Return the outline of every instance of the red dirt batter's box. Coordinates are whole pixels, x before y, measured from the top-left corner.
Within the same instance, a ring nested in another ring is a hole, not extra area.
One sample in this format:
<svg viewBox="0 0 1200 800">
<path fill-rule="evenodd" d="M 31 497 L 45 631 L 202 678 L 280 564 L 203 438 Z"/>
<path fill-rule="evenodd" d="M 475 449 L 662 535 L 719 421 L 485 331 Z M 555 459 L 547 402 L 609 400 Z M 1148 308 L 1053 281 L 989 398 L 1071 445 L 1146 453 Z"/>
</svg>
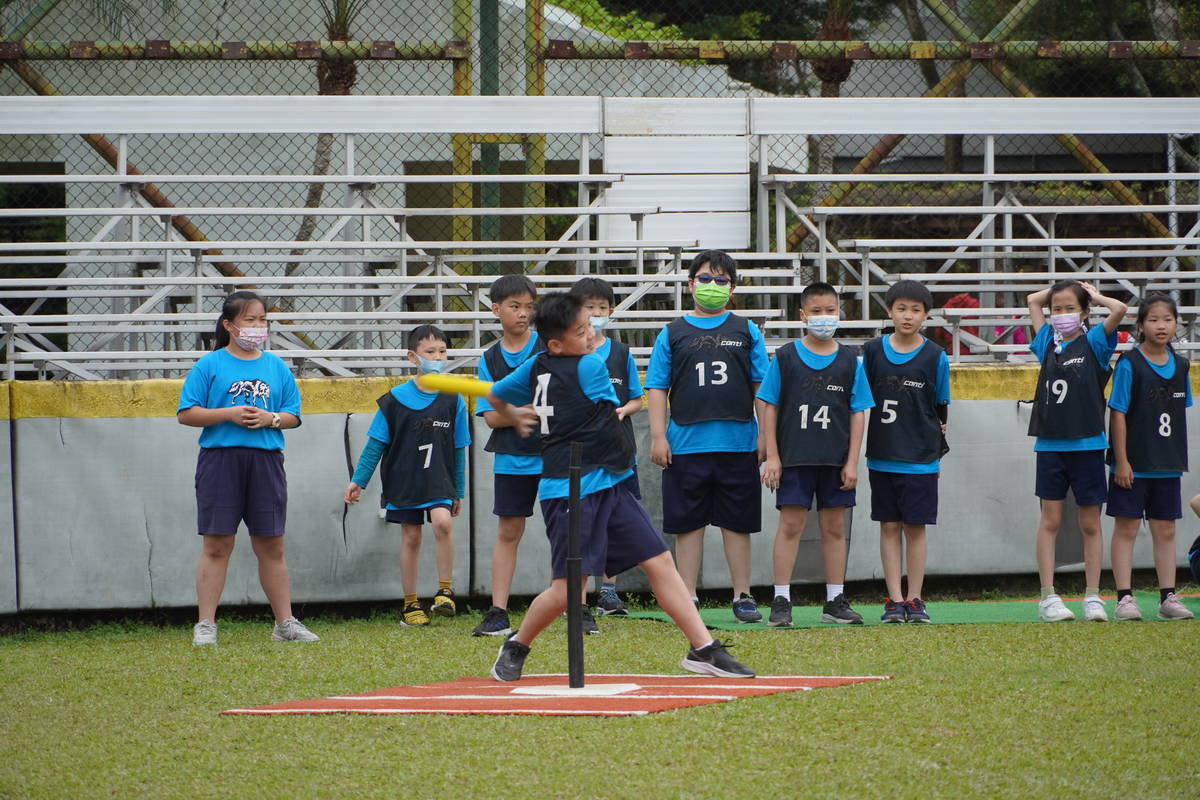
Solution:
<svg viewBox="0 0 1200 800">
<path fill-rule="evenodd" d="M 709 677 L 627 674 L 587 675 L 583 689 L 567 689 L 566 675 L 528 675 L 518 682 L 504 683 L 484 678 L 464 678 L 450 682 L 381 689 L 367 693 L 228 710 L 222 714 L 251 715 L 352 713 L 369 714 L 512 714 L 570 716 L 632 716 L 730 701 L 742 698 L 884 680 L 889 676 L 761 676 L 747 681 Z"/>
</svg>

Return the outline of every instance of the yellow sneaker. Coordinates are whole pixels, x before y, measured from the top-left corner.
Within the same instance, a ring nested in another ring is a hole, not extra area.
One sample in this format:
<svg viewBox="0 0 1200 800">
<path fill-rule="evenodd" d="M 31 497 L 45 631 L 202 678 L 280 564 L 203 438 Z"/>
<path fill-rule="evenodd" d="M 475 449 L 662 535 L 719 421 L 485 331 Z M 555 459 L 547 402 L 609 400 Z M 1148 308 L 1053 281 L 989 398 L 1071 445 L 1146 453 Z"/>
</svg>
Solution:
<svg viewBox="0 0 1200 800">
<path fill-rule="evenodd" d="M 405 626 L 426 626 L 430 624 L 430 619 L 417 602 L 404 607 L 401 619 L 401 624 Z"/>
<path fill-rule="evenodd" d="M 447 617 L 452 617 L 456 615 L 456 605 L 453 589 L 439 589 L 435 594 L 432 602 L 431 611 L 435 615 Z"/>
</svg>

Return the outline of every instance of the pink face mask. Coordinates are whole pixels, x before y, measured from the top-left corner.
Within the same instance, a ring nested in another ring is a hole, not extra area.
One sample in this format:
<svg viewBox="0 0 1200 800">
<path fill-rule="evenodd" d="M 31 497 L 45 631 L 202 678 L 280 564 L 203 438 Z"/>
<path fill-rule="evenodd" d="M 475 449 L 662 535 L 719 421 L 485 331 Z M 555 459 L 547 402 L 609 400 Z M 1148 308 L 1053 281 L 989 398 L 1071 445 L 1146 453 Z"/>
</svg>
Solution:
<svg viewBox="0 0 1200 800">
<path fill-rule="evenodd" d="M 1077 332 L 1082 325 L 1082 320 L 1079 314 L 1075 313 L 1068 313 L 1064 314 L 1056 314 L 1051 316 L 1049 321 L 1054 331 L 1061 336 L 1069 336 Z"/>
<path fill-rule="evenodd" d="M 261 349 L 263 345 L 267 342 L 269 332 L 267 327 L 255 328 L 247 327 L 245 328 L 239 328 L 239 334 L 233 337 L 238 346 L 245 350 L 250 350 Z"/>
</svg>

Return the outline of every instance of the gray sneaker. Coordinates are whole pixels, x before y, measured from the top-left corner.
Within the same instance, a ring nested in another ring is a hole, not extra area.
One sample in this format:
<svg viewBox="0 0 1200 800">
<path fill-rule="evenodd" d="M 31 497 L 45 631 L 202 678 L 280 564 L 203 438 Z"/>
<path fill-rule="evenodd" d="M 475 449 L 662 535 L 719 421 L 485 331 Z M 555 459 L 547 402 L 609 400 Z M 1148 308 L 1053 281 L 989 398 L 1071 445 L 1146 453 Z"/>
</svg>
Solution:
<svg viewBox="0 0 1200 800">
<path fill-rule="evenodd" d="M 775 596 L 772 601 L 770 615 L 768 621 L 768 625 L 772 627 L 789 627 L 793 625 L 792 604 L 788 598 L 781 596 Z"/>
<path fill-rule="evenodd" d="M 217 624 L 209 620 L 202 620 L 193 626 L 193 639 L 192 643 L 194 646 L 213 645 L 217 645 Z"/>
<path fill-rule="evenodd" d="M 1161 603 L 1157 615 L 1159 619 L 1169 620 L 1188 619 L 1194 619 L 1194 613 L 1186 608 L 1181 602 L 1175 593 L 1171 592 Z"/>
<path fill-rule="evenodd" d="M 286 619 L 282 622 L 275 625 L 272 635 L 273 641 L 319 641 L 319 637 L 312 632 L 293 616 Z"/>
</svg>

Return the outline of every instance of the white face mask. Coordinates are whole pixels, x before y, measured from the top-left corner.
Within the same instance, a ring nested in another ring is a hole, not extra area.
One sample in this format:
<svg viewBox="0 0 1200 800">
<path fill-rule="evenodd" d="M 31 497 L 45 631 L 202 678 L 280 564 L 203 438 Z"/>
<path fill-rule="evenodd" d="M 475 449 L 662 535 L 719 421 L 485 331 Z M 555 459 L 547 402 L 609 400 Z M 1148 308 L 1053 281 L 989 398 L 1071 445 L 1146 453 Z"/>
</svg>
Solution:
<svg viewBox="0 0 1200 800">
<path fill-rule="evenodd" d="M 608 325 L 611 319 L 609 316 L 593 316 L 589 315 L 589 321 L 591 326 L 596 333 L 602 332 Z"/>
<path fill-rule="evenodd" d="M 821 340 L 828 340 L 833 338 L 838 328 L 840 321 L 839 316 L 827 315 L 814 315 L 807 318 L 807 328 L 809 333 L 815 338 Z"/>
<path fill-rule="evenodd" d="M 254 327 L 247 327 L 245 328 L 238 328 L 238 335 L 234 336 L 233 338 L 237 345 L 245 350 L 252 350 L 261 349 L 267 342 L 269 335 L 269 331 L 267 327 L 256 328 Z"/>
</svg>

